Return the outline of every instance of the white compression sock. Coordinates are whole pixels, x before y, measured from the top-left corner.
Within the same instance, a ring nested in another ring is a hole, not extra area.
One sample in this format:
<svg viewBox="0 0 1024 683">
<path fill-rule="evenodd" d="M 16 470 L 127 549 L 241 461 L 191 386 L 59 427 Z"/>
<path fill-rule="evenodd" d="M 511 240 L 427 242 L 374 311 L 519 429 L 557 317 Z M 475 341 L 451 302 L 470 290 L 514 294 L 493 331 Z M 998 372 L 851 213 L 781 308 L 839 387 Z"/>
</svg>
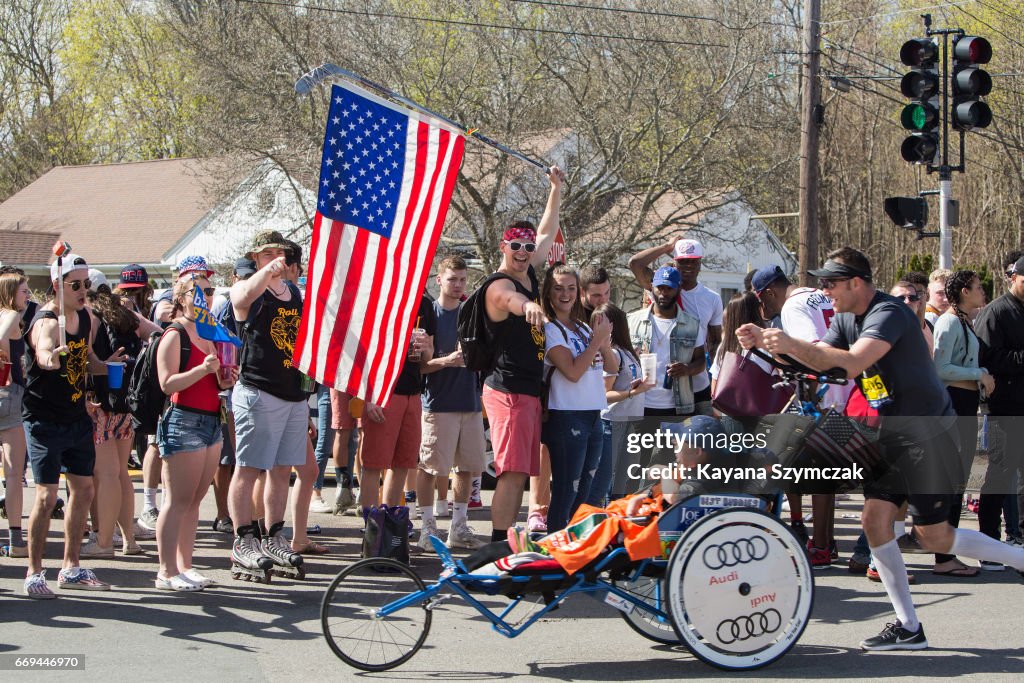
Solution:
<svg viewBox="0 0 1024 683">
<path fill-rule="evenodd" d="M 953 544 L 950 550 L 950 554 L 961 555 L 979 560 L 994 561 L 1024 572 L 1024 549 L 1011 546 L 977 531 L 966 529 L 954 529 L 955 534 Z"/>
<path fill-rule="evenodd" d="M 907 575 L 906 567 L 896 540 L 894 539 L 880 546 L 870 548 L 879 576 L 893 606 L 897 617 L 904 628 L 912 632 L 918 629 L 919 623 L 914 606 Z"/>
</svg>

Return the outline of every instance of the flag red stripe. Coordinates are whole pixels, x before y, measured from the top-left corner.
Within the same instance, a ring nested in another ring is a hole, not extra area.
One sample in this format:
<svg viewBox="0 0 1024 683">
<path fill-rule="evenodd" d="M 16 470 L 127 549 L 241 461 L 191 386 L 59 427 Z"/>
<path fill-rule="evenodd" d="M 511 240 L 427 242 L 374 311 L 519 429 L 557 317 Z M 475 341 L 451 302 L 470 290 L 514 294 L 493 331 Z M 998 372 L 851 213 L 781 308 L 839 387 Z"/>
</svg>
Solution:
<svg viewBox="0 0 1024 683">
<path fill-rule="evenodd" d="M 318 287 L 311 276 L 307 282 L 302 318 L 295 344 L 295 349 L 293 361 L 296 367 L 301 367 L 300 357 L 306 345 L 306 338 L 310 331 L 310 320 L 320 319 L 315 310 L 317 302 L 314 297 Z M 323 218 L 319 211 L 314 218 L 310 251 L 310 266 L 312 266 L 313 255 L 317 252 L 320 239 L 320 231 Z M 314 325 L 312 331 L 314 338 L 319 336 L 320 326 Z M 315 372 L 315 365 L 316 359 L 314 355 L 308 372 Z"/>
<path fill-rule="evenodd" d="M 329 315 L 331 284 L 334 280 L 334 271 L 344 234 L 347 227 L 343 224 L 329 221 L 329 234 L 326 249 L 324 254 L 325 266 L 323 277 L 317 292 L 316 306 L 314 310 L 317 330 L 313 337 L 313 358 L 317 358 L 316 350 L 320 348 L 322 341 L 322 335 L 326 332 L 329 339 L 333 338 L 333 334 L 337 324 L 337 314 Z M 330 357 L 320 358 L 320 374 L 310 376 L 321 376 L 324 383 L 334 384 L 336 365 L 330 369 Z M 333 324 L 329 327 L 321 323 L 329 318 Z M 311 366 L 316 366 L 315 359 Z"/>
<path fill-rule="evenodd" d="M 342 346 L 345 338 L 344 331 L 348 329 L 349 321 L 356 304 L 357 286 L 362 274 L 364 263 L 364 255 L 369 232 L 362 230 L 357 230 L 347 272 L 342 287 L 342 295 L 329 339 L 324 370 L 325 376 L 336 377 L 341 357 Z M 335 258 L 345 258 L 345 255 L 335 254 Z M 346 225 L 344 230 L 353 230 L 351 226 Z M 338 286 L 338 282 L 334 282 L 333 286 Z"/>
<path fill-rule="evenodd" d="M 381 337 L 369 365 L 370 369 L 378 369 L 376 376 L 372 376 L 369 395 L 375 397 L 374 402 L 380 403 L 387 394 L 381 389 L 390 383 L 385 379 L 397 374 L 401 366 L 396 367 L 395 354 L 400 351 L 403 360 L 408 346 L 409 330 L 406 319 L 396 307 L 414 296 L 410 293 L 408 271 L 415 264 L 401 263 L 406 243 L 417 235 L 410 235 L 410 225 L 420 200 L 423 175 L 427 161 L 429 127 L 419 121 L 417 128 L 416 156 L 411 187 L 401 231 L 396 243 L 393 231 L 392 244 L 388 245 L 390 271 L 397 276 L 389 281 L 398 286 L 388 297 L 381 321 L 366 320 L 369 325 L 388 325 L 388 334 Z M 393 343 L 390 349 L 386 348 L 388 335 Z M 364 326 L 363 335 L 374 331 Z M 384 359 L 386 351 L 389 357 Z M 381 362 L 386 363 L 382 369 Z"/>
</svg>

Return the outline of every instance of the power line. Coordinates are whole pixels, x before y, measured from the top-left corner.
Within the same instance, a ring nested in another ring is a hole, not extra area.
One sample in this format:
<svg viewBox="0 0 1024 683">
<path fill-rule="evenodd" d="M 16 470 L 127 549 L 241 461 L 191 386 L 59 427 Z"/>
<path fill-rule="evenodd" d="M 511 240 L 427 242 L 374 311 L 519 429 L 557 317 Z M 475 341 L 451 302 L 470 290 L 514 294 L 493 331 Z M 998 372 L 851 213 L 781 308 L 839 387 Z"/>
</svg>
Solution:
<svg viewBox="0 0 1024 683">
<path fill-rule="evenodd" d="M 999 29 L 986 22 L 967 10 L 960 8 L 961 11 L 1004 38 L 1011 43 L 1019 47 L 1024 48 L 1024 44 L 1013 38 Z"/>
<path fill-rule="evenodd" d="M 726 29 L 744 31 L 754 27 L 763 25 L 791 27 L 793 26 L 784 22 L 762 21 L 746 26 L 732 26 L 715 17 L 682 14 L 653 10 L 641 10 L 617 7 L 606 7 L 564 2 L 553 2 L 542 0 L 510 0 L 515 3 L 530 4 L 542 6 L 597 11 L 655 17 L 686 19 L 713 22 Z"/>
<path fill-rule="evenodd" d="M 705 47 L 730 48 L 728 45 L 654 38 L 647 37 L 641 38 L 610 34 L 604 34 L 495 24 L 391 13 L 334 8 L 311 5 L 304 5 L 272 0 L 235 0 L 235 2 L 259 5 L 275 6 L 312 11 L 370 17 L 400 19 L 457 26 L 554 34 L 576 37 L 584 37 L 650 43 Z"/>
<path fill-rule="evenodd" d="M 822 22 L 822 26 L 829 25 L 836 25 L 860 21 L 865 21 L 869 19 L 880 17 L 893 16 L 901 14 L 918 12 L 929 9 L 937 9 L 949 7 L 955 7 L 959 9 L 959 4 L 954 2 L 940 4 L 892 11 L 855 18 Z"/>
</svg>

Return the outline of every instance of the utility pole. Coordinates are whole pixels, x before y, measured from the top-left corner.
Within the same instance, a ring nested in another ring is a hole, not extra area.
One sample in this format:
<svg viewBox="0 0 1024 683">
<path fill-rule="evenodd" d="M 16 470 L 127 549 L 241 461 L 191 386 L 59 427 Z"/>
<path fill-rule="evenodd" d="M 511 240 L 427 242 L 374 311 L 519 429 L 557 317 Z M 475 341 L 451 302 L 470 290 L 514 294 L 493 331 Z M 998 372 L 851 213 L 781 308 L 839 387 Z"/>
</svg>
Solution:
<svg viewBox="0 0 1024 683">
<path fill-rule="evenodd" d="M 819 133 L 821 113 L 820 108 L 820 93 L 818 81 L 820 61 L 820 0 L 806 0 L 804 8 L 803 45 L 803 87 L 801 107 L 801 121 L 799 221 L 798 275 L 801 285 L 808 286 L 812 284 L 807 271 L 820 265 L 817 261 L 819 228 L 818 220 L 819 186 Z"/>
</svg>

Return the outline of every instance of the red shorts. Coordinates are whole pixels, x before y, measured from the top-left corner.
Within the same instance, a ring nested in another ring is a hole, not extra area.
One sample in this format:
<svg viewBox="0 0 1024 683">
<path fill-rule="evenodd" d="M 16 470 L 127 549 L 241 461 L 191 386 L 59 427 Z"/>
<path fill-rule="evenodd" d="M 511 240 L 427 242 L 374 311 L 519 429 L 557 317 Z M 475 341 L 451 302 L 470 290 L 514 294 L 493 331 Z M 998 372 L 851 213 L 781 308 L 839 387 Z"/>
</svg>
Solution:
<svg viewBox="0 0 1024 683">
<path fill-rule="evenodd" d="M 337 430 L 350 430 L 355 428 L 356 424 L 355 418 L 351 417 L 349 406 L 351 395 L 332 389 L 330 391 L 330 397 L 332 413 L 331 428 Z"/>
<path fill-rule="evenodd" d="M 496 475 L 500 476 L 504 472 L 515 472 L 538 476 L 540 467 L 539 454 L 541 436 L 542 416 L 540 398 L 528 395 L 504 393 L 485 385 L 482 396 L 482 400 L 489 423 Z"/>
<path fill-rule="evenodd" d="M 394 394 L 391 398 L 387 407 L 383 409 L 385 418 L 384 423 L 377 423 L 364 416 L 360 423 L 362 436 L 360 456 L 362 467 L 375 470 L 394 469 L 412 469 L 418 466 L 421 435 L 421 399 L 419 395 L 408 396 Z"/>
</svg>

